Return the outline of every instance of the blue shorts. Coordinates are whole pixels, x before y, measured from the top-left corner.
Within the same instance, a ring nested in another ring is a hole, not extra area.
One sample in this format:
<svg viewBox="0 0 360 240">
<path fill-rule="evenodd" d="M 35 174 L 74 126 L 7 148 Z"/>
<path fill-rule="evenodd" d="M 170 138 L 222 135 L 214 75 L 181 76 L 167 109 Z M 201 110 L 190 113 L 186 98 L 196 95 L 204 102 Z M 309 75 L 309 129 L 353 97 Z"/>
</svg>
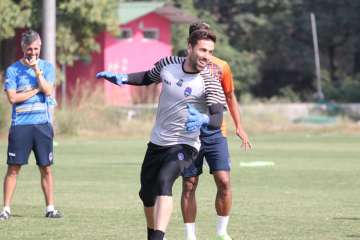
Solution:
<svg viewBox="0 0 360 240">
<path fill-rule="evenodd" d="M 36 164 L 39 166 L 50 166 L 53 162 L 53 129 L 50 123 L 44 123 L 46 124 L 22 125 L 11 126 L 9 133 L 8 141 L 7 162 L 8 165 L 24 165 L 28 163 L 28 159 L 32 149 L 36 159 Z"/>
<path fill-rule="evenodd" d="M 198 156 L 194 162 L 189 168 L 185 169 L 183 173 L 183 177 L 190 177 L 199 176 L 202 172 L 203 162 L 205 157 L 209 167 L 211 175 L 215 171 L 230 171 L 230 167 L 231 163 L 229 153 L 227 139 L 224 137 L 216 137 L 218 138 L 206 139 L 201 140 L 201 147 Z"/>
</svg>

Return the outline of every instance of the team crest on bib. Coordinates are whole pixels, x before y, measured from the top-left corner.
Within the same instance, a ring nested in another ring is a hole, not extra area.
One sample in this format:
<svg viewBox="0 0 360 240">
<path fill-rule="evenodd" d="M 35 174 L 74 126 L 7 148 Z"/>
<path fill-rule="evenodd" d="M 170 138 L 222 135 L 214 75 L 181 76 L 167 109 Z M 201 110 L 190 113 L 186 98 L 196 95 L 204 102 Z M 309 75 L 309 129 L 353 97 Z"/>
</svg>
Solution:
<svg viewBox="0 0 360 240">
<path fill-rule="evenodd" d="M 180 87 L 181 87 L 184 81 L 185 80 L 181 79 L 175 84 Z"/>
<path fill-rule="evenodd" d="M 190 96 L 192 92 L 192 88 L 188 87 L 186 87 L 186 89 L 184 91 L 184 96 L 186 97 Z"/>
<path fill-rule="evenodd" d="M 180 152 L 177 154 L 178 160 L 183 161 L 185 157 L 183 153 L 181 152 Z"/>
</svg>

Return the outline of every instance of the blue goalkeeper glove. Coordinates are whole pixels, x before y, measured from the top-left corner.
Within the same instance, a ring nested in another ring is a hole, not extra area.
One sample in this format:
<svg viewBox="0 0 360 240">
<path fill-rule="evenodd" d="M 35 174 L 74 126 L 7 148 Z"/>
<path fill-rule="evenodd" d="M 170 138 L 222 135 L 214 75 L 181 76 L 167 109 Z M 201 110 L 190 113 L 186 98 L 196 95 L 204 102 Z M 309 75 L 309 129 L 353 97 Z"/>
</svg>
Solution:
<svg viewBox="0 0 360 240">
<path fill-rule="evenodd" d="M 209 119 L 208 115 L 200 113 L 199 111 L 192 106 L 188 104 L 187 103 L 188 113 L 189 113 L 187 121 L 185 124 L 186 126 L 186 131 L 191 132 L 195 131 L 199 129 L 204 125 L 210 124 L 209 123 Z"/>
<path fill-rule="evenodd" d="M 128 75 L 126 74 L 117 74 L 107 71 L 97 72 L 96 77 L 98 79 L 103 78 L 115 84 L 120 86 L 127 82 L 128 78 Z"/>
</svg>

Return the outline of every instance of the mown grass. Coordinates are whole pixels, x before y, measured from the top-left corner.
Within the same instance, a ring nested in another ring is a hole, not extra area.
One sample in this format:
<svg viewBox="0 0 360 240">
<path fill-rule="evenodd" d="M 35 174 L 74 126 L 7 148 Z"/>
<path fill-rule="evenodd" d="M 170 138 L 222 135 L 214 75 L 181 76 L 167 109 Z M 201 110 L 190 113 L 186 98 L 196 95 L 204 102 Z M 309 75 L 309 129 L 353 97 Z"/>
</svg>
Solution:
<svg viewBox="0 0 360 240">
<path fill-rule="evenodd" d="M 290 133 L 257 134 L 252 136 L 254 150 L 244 153 L 240 148 L 240 141 L 233 137 L 229 137 L 232 160 L 232 181 L 234 197 L 232 213 L 229 225 L 229 231 L 234 239 L 259 240 L 269 239 L 278 240 L 310 240 L 355 239 L 360 238 L 360 182 L 359 178 L 360 134 L 296 132 Z M 39 183 L 39 175 L 33 160 L 20 174 L 12 208 L 14 216 L 10 221 L 0 223 L 0 240 L 21 239 L 146 239 L 142 205 L 138 197 L 140 167 L 146 147 L 148 136 L 128 138 L 122 136 L 97 139 L 83 138 L 57 138 L 58 145 L 55 149 L 56 163 L 54 167 L 56 200 L 56 204 L 65 214 L 65 219 L 49 220 L 43 217 L 44 205 Z M 200 240 L 214 239 L 215 223 L 214 199 L 216 190 L 211 176 L 205 171 L 201 178 L 198 193 L 198 212 L 197 235 Z M 166 239 L 183 239 L 183 227 L 179 203 L 180 197 L 180 180 L 175 184 L 174 193 L 175 206 Z M 261 167 L 241 167 L 240 162 L 268 161 L 273 162 L 275 166 Z M 6 141 L 1 139 L 0 150 L 3 154 L 3 162 L 0 166 L 0 173 L 5 173 Z"/>
</svg>

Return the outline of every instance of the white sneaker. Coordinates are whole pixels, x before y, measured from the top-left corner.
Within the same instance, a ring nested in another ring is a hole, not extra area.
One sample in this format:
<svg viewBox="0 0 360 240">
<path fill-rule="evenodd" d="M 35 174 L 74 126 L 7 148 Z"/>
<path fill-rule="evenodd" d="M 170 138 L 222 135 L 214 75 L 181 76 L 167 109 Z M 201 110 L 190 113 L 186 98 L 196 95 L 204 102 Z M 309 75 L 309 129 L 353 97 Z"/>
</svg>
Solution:
<svg viewBox="0 0 360 240">
<path fill-rule="evenodd" d="M 7 211 L 3 210 L 0 214 L 0 221 L 8 220 L 10 218 L 11 214 Z"/>
</svg>

